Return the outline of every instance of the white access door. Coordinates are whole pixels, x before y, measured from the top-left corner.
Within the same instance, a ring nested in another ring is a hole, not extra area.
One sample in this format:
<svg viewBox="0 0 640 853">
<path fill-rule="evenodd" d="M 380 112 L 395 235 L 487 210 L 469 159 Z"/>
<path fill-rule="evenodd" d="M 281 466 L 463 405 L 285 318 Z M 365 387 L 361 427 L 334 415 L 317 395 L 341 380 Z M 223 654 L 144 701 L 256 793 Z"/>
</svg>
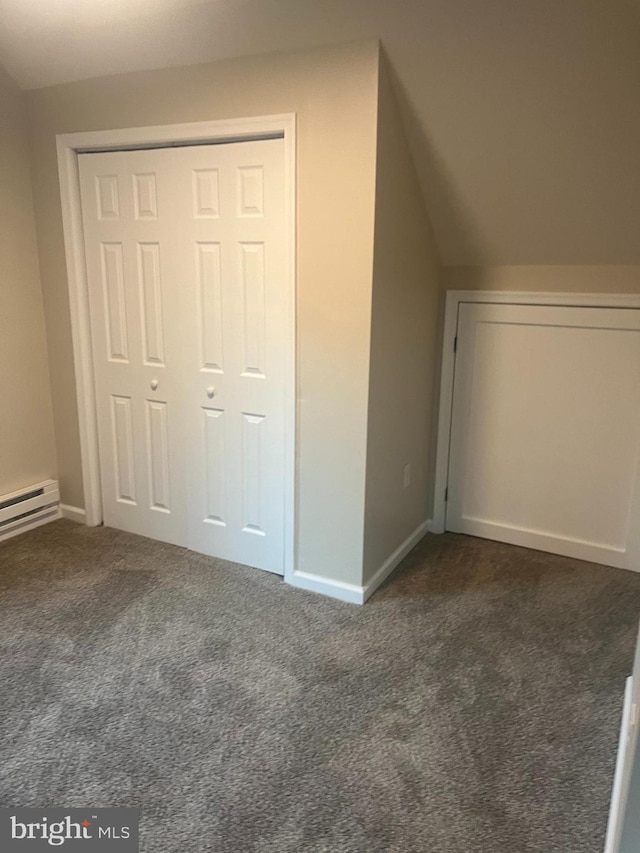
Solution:
<svg viewBox="0 0 640 853">
<path fill-rule="evenodd" d="M 281 574 L 284 560 L 287 360 L 292 339 L 291 295 L 287 283 L 284 250 L 284 152 L 282 139 L 79 155 L 94 358 L 101 473 L 105 524 Z"/>
<path fill-rule="evenodd" d="M 496 304 L 461 303 L 459 307 L 446 523 L 447 529 L 624 568 L 640 569 L 640 310 Z"/>
</svg>

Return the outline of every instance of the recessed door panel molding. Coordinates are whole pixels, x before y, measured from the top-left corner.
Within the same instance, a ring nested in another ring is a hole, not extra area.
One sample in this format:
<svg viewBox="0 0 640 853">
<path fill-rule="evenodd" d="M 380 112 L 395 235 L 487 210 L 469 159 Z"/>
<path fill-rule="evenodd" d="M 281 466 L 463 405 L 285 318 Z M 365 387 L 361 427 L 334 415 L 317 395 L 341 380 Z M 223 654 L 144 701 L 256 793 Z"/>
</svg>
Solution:
<svg viewBox="0 0 640 853">
<path fill-rule="evenodd" d="M 109 361 L 128 362 L 128 346 L 127 313 L 125 298 L 122 243 L 101 243 L 100 247 L 101 257 L 101 266 L 106 324 L 106 333 Z"/>
<path fill-rule="evenodd" d="M 237 215 L 242 218 L 259 218 L 264 216 L 264 168 L 260 166 L 242 166 L 237 169 Z"/>
<path fill-rule="evenodd" d="M 448 529 L 626 568 L 640 568 L 640 541 L 634 519 L 640 517 L 640 310 L 611 308 L 460 303 L 458 313 L 446 522 Z"/>
<path fill-rule="evenodd" d="M 224 410 L 203 408 L 204 423 L 204 468 L 206 479 L 206 503 L 204 511 L 204 522 L 226 527 L 225 517 L 225 431 Z"/>
<path fill-rule="evenodd" d="M 265 246 L 260 242 L 242 242 L 239 246 L 240 254 L 241 282 L 243 297 L 243 324 L 244 354 L 243 375 L 261 378 L 265 377 L 265 339 L 266 335 L 265 322 Z"/>
<path fill-rule="evenodd" d="M 158 214 L 157 205 L 157 196 L 156 177 L 154 173 L 134 174 L 134 200 L 135 218 L 138 220 L 152 220 L 156 219 Z"/>
<path fill-rule="evenodd" d="M 101 220 L 118 219 L 120 215 L 120 203 L 119 196 L 118 179 L 117 175 L 97 175 L 95 179 L 96 187 L 96 194 L 98 217 Z"/>
<path fill-rule="evenodd" d="M 132 398 L 115 395 L 111 395 L 111 427 L 113 446 L 114 467 L 115 499 L 120 502 L 136 505 L 136 483 L 134 459 L 135 455 L 132 418 Z"/>
<path fill-rule="evenodd" d="M 219 168 L 205 168 L 193 170 L 193 206 L 195 218 L 218 218 L 220 214 L 219 187 Z"/>
<path fill-rule="evenodd" d="M 79 157 L 86 258 L 93 341 L 107 340 L 107 352 L 93 351 L 104 522 L 109 525 L 188 547 L 213 556 L 283 574 L 285 567 L 285 540 L 292 530 L 287 514 L 287 479 L 293 468 L 292 440 L 293 387 L 289 387 L 293 342 L 292 281 L 285 251 L 287 220 L 283 139 L 263 139 L 235 143 L 96 153 Z M 104 423 L 114 423 L 107 436 Z M 101 188 L 98 176 L 109 178 Z"/>
<path fill-rule="evenodd" d="M 223 371 L 223 317 L 220 243 L 196 243 L 197 259 L 198 307 L 201 370 L 219 373 Z"/>
<path fill-rule="evenodd" d="M 137 249 L 138 255 L 138 270 L 141 301 L 142 335 L 144 359 L 145 364 L 163 366 L 165 361 L 164 350 L 163 312 L 160 255 L 160 247 L 158 243 L 138 243 Z"/>
<path fill-rule="evenodd" d="M 170 475 L 167 403 L 153 400 L 146 400 L 146 409 L 147 445 L 149 479 L 150 509 L 162 512 L 169 512 L 171 508 L 170 483 Z"/>
<path fill-rule="evenodd" d="M 265 416 L 243 413 L 242 418 L 242 466 L 243 518 L 244 522 L 242 531 L 261 536 L 265 535 L 262 518 L 263 472 L 263 438 L 265 430 Z"/>
</svg>

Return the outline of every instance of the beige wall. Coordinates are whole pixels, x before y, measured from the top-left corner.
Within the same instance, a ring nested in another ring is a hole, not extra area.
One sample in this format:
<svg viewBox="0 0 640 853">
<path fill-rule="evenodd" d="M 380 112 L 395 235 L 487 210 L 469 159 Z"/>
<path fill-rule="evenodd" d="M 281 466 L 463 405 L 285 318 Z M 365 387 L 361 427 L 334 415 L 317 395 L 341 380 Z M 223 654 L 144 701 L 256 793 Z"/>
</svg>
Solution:
<svg viewBox="0 0 640 853">
<path fill-rule="evenodd" d="M 431 428 L 435 403 L 434 388 L 440 287 L 438 262 L 430 225 L 422 199 L 385 62 L 382 57 L 380 70 L 374 259 L 365 524 L 364 581 L 369 580 L 395 550 L 429 515 L 429 495 L 432 490 L 430 471 Z M 403 488 L 403 474 L 406 463 L 411 464 L 412 478 L 408 489 Z"/>
<path fill-rule="evenodd" d="M 477 290 L 606 293 L 640 293 L 640 265 L 580 266 L 538 266 L 501 266 L 479 267 L 452 266 L 444 269 L 443 273 L 446 289 Z"/>
<path fill-rule="evenodd" d="M 44 321 L 39 278 L 28 149 L 26 112 L 22 94 L 12 79 L 0 67 L 0 392 L 0 495 L 57 476 Z"/>
<path fill-rule="evenodd" d="M 62 489 L 65 502 L 82 507 L 83 497 L 69 311 L 54 135 L 60 133 L 294 112 L 298 115 L 297 293 L 298 433 L 298 569 L 351 583 L 361 582 L 373 232 L 378 44 L 373 41 L 302 54 L 264 56 L 153 72 L 142 72 L 57 86 L 28 93 L 36 209 Z"/>
<path fill-rule="evenodd" d="M 640 2 L 633 0 L 365 0 L 306 2 L 299 0 L 245 0 L 225 3 L 190 0 L 147 0 L 83 3 L 71 22 L 71 2 L 21 3 L 0 3 L 0 51 L 28 88 L 106 74 L 277 51 L 288 51 L 377 37 L 385 47 L 402 93 L 401 108 L 443 262 L 448 265 L 565 264 L 640 264 L 640 196 L 638 87 L 640 79 Z"/>
</svg>

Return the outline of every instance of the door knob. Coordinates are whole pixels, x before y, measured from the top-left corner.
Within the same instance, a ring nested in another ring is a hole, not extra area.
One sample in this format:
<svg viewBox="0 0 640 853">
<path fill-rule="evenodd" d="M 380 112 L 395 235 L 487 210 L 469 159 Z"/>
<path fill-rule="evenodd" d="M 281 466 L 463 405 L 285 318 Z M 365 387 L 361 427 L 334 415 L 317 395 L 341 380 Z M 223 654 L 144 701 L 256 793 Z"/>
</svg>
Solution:
<svg viewBox="0 0 640 853">
<path fill-rule="evenodd" d="M 150 386 L 153 391 L 157 390 L 159 383 L 157 379 L 152 379 L 150 383 Z"/>
<path fill-rule="evenodd" d="M 213 386 L 209 386 L 206 390 L 207 395 L 209 399 L 212 399 L 215 395 L 215 389 Z"/>
</svg>

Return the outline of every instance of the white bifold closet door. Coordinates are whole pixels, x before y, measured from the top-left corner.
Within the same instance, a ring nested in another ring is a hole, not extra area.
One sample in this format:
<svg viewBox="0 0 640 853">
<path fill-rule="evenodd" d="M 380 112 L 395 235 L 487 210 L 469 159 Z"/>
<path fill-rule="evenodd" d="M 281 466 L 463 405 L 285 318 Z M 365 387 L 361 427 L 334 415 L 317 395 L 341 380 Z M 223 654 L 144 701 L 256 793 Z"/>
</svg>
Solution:
<svg viewBox="0 0 640 853">
<path fill-rule="evenodd" d="M 447 506 L 447 529 L 624 568 L 640 569 L 640 310 L 497 304 L 461 303 L 459 310 Z"/>
<path fill-rule="evenodd" d="M 287 342 L 291 339 L 284 257 L 284 140 L 272 140 L 79 155 L 94 361 L 100 457 L 105 524 L 281 574 L 284 563 L 285 489 L 285 410 Z"/>
</svg>

